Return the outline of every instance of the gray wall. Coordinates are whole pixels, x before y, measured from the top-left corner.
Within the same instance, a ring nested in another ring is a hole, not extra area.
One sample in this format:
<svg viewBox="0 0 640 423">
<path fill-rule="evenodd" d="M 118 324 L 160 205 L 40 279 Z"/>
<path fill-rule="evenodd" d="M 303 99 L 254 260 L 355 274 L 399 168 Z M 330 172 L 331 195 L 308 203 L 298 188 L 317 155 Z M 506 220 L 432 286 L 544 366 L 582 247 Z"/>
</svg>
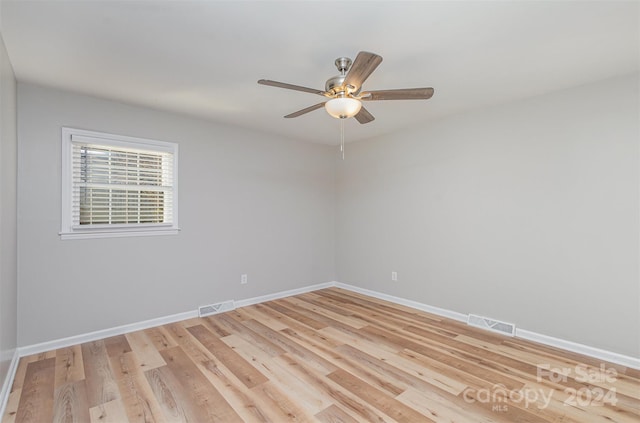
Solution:
<svg viewBox="0 0 640 423">
<path fill-rule="evenodd" d="M 16 102 L 16 83 L 11 64 L 0 32 L 0 388 L 6 378 L 9 365 L 14 353 L 17 341 L 16 337 L 17 323 L 17 225 L 16 216 L 17 198 L 16 193 L 17 161 Z"/>
<path fill-rule="evenodd" d="M 464 313 L 471 312 L 517 323 L 518 327 L 633 356 L 640 356 L 639 199 L 638 74 L 430 122 L 421 128 L 348 145 L 347 160 L 336 165 L 336 148 L 296 142 L 246 130 L 26 84 L 18 85 L 19 173 L 19 301 L 19 345 L 27 345 L 194 309 L 197 305 L 231 298 L 240 299 L 337 279 L 356 285 Z M 180 143 L 180 236 L 61 241 L 57 234 L 60 224 L 60 129 L 63 125 Z M 240 273 L 249 273 L 249 285 L 239 285 Z M 390 282 L 390 271 L 399 272 L 399 282 Z"/>
<path fill-rule="evenodd" d="M 334 280 L 335 148 L 282 139 L 246 130 L 32 85 L 18 83 L 19 179 L 18 223 L 19 247 L 18 344 L 28 345 L 195 309 L 199 305 L 230 299 L 237 300 Z M 67 126 L 179 143 L 179 208 L 181 233 L 175 236 L 74 240 L 60 241 L 60 129 Z M 240 285 L 241 273 L 248 274 L 249 284 Z"/>
<path fill-rule="evenodd" d="M 640 356 L 639 201 L 639 75 L 632 75 L 427 123 L 423 128 L 347 145 L 348 160 L 338 167 L 337 246 L 337 280 L 463 313 L 475 313 L 516 323 L 521 328 L 637 357 Z M 398 271 L 399 282 L 390 281 L 390 272 Z"/>
</svg>

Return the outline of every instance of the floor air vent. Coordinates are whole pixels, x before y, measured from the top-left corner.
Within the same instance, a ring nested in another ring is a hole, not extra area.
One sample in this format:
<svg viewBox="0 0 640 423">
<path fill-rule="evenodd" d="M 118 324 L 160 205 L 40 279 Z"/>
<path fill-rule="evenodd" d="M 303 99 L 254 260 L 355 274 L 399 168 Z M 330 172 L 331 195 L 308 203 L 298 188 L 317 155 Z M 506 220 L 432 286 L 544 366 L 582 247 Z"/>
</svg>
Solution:
<svg viewBox="0 0 640 423">
<path fill-rule="evenodd" d="M 515 336 L 515 324 L 498 321 L 477 315 L 469 314 L 467 322 L 469 325 L 477 327 L 502 334 L 510 336 Z"/>
<path fill-rule="evenodd" d="M 228 301 L 222 302 L 209 305 L 201 306 L 198 309 L 200 317 L 216 314 L 236 309 L 233 299 Z"/>
</svg>

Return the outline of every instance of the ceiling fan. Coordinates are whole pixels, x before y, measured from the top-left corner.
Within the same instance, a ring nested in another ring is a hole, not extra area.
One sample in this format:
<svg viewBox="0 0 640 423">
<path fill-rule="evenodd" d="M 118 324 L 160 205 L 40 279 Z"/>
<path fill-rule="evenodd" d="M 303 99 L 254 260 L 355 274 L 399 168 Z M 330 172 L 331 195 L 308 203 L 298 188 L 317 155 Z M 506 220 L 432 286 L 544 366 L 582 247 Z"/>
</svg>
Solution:
<svg viewBox="0 0 640 423">
<path fill-rule="evenodd" d="M 360 51 L 353 62 L 348 57 L 341 57 L 335 60 L 335 64 L 340 74 L 326 80 L 325 91 L 286 83 L 263 79 L 259 80 L 259 84 L 316 94 L 330 99 L 284 116 L 286 118 L 294 118 L 324 107 L 329 114 L 335 118 L 342 119 L 353 117 L 361 124 L 369 123 L 376 118 L 362 105 L 361 101 L 400 100 L 425 100 L 431 98 L 434 92 L 434 88 L 415 88 L 369 91 L 362 91 L 362 85 L 383 60 L 381 56 L 370 52 Z"/>
</svg>

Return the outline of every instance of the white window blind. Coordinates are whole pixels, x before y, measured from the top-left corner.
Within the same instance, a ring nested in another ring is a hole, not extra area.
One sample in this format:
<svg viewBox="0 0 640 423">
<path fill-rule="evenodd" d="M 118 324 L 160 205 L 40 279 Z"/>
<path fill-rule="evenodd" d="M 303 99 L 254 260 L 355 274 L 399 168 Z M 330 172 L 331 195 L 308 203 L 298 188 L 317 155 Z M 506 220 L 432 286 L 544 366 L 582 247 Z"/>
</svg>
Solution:
<svg viewBox="0 0 640 423">
<path fill-rule="evenodd" d="M 81 234 L 85 235 L 112 233 L 137 234 L 149 230 L 177 229 L 176 179 L 177 148 L 175 144 L 103 134 L 93 133 L 65 128 L 71 134 L 66 134 L 67 151 L 69 162 L 66 166 L 68 173 L 68 212 L 66 217 L 63 206 L 63 224 L 62 234 Z M 65 144 L 65 131 L 63 131 L 63 144 Z"/>
</svg>

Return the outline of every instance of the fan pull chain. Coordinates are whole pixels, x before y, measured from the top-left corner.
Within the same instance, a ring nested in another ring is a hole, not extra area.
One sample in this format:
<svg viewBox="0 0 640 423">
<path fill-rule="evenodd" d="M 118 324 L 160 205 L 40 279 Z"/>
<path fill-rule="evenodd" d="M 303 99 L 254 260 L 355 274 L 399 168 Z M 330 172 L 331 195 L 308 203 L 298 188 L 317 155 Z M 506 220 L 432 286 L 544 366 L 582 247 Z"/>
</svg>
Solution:
<svg viewBox="0 0 640 423">
<path fill-rule="evenodd" d="M 342 160 L 346 159 L 345 158 L 345 150 L 344 131 L 344 120 L 346 119 L 340 119 L 341 137 L 340 149 L 342 156 Z"/>
</svg>

